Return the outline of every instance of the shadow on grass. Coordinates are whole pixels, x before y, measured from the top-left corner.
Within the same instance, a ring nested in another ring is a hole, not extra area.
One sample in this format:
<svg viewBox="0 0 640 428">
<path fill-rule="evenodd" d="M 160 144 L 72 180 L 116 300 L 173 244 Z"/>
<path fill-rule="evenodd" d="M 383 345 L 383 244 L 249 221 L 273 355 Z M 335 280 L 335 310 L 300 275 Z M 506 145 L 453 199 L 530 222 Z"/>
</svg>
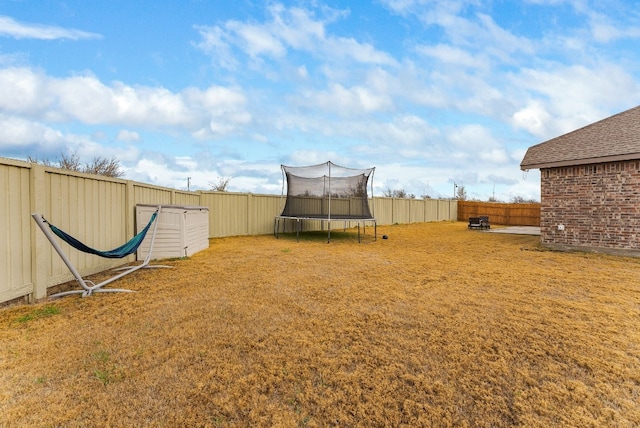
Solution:
<svg viewBox="0 0 640 428">
<path fill-rule="evenodd" d="M 327 231 L 301 231 L 297 237 L 295 232 L 279 233 L 278 239 L 303 242 L 327 242 L 329 239 L 329 243 L 334 242 L 348 242 L 350 241 L 358 243 L 358 234 L 357 229 L 353 230 L 347 229 L 347 231 L 341 230 L 331 230 L 330 237 Z M 360 242 L 371 242 L 375 240 L 375 237 L 373 233 L 364 234 L 361 230 L 360 237 Z"/>
</svg>

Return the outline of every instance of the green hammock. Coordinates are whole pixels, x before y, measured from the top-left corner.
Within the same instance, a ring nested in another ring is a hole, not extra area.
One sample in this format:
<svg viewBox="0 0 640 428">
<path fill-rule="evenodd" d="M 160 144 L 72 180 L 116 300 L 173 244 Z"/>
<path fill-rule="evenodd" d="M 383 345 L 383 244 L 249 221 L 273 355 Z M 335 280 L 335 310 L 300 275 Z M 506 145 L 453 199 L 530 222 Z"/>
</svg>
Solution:
<svg viewBox="0 0 640 428">
<path fill-rule="evenodd" d="M 143 230 L 126 243 L 121 246 L 111 250 L 103 251 L 92 248 L 79 241 L 79 240 L 70 235 L 51 224 L 48 225 L 55 235 L 73 247 L 83 252 L 100 256 L 106 258 L 122 258 L 127 256 L 127 255 L 135 253 L 143 241 L 154 220 L 157 218 L 157 211 L 152 214 L 149 222 Z"/>
</svg>

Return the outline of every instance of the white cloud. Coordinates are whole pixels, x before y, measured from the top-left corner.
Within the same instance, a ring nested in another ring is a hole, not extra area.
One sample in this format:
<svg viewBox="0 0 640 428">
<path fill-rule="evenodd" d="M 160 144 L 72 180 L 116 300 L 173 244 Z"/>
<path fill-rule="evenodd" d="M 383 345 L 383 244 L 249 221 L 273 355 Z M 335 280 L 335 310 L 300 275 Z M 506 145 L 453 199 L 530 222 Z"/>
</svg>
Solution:
<svg viewBox="0 0 640 428">
<path fill-rule="evenodd" d="M 606 63 L 601 63 L 589 68 L 584 65 L 558 65 L 550 70 L 530 69 L 523 69 L 516 82 L 528 93 L 529 98 L 524 106 L 513 114 L 514 126 L 524 129 L 541 138 L 551 138 L 579 128 L 589 123 L 608 117 L 611 111 L 620 111 L 633 107 L 633 103 L 640 99 L 640 84 L 625 70 L 619 66 Z"/>
<path fill-rule="evenodd" d="M 335 163 L 340 164 L 340 156 L 335 152 L 319 150 L 296 150 L 290 155 L 290 159 L 291 165 L 315 165 L 320 164 L 326 162 L 330 160 Z"/>
<path fill-rule="evenodd" d="M 28 23 L 22 23 L 8 16 L 0 16 L 0 36 L 11 37 L 18 39 L 37 39 L 44 40 L 67 39 L 75 40 L 86 39 L 98 39 L 103 37 L 99 34 L 73 29 L 68 29 L 56 26 L 52 26 Z"/>
<path fill-rule="evenodd" d="M 73 143 L 65 148 L 64 153 L 73 153 L 77 155 L 82 162 L 88 162 L 97 157 L 109 159 L 114 158 L 119 161 L 129 163 L 134 162 L 140 158 L 141 154 L 140 150 L 133 146 L 123 147 L 109 147 L 95 142 L 84 136 L 80 136 Z"/>
<path fill-rule="evenodd" d="M 188 88 L 176 94 L 162 87 L 131 86 L 118 82 L 108 85 L 91 75 L 56 78 L 44 75 L 27 68 L 6 68 L 0 70 L 0 93 L 5 94 L 0 99 L 0 110 L 12 114 L 21 114 L 36 120 L 45 120 L 58 122 L 79 121 L 85 124 L 111 124 L 149 128 L 177 127 L 188 131 L 202 138 L 234 132 L 252 120 L 251 114 L 246 110 L 247 99 L 240 89 L 212 86 L 204 90 Z"/>
<path fill-rule="evenodd" d="M 133 87 L 117 82 L 110 86 L 106 85 L 93 76 L 81 76 L 64 79 L 48 79 L 49 92 L 55 99 L 55 104 L 50 107 L 57 107 L 58 111 L 68 119 L 76 119 L 88 124 L 97 123 L 108 123 L 156 126 L 169 125 L 177 125 L 188 126 L 191 121 L 188 110 L 179 94 L 175 94 L 163 88 L 141 87 Z"/>
<path fill-rule="evenodd" d="M 630 38 L 634 38 L 636 39 L 640 37 L 640 28 L 636 25 L 632 25 L 628 26 L 612 20 L 610 17 L 599 13 L 591 12 L 589 26 L 593 39 L 601 43 L 608 43 L 617 39 Z"/>
<path fill-rule="evenodd" d="M 245 23 L 237 21 L 229 21 L 221 25 L 196 27 L 202 40 L 195 45 L 209 55 L 221 56 L 220 66 L 231 68 L 236 68 L 240 60 L 232 55 L 233 48 L 237 48 L 253 59 L 260 57 L 282 58 L 289 49 L 297 50 L 328 61 L 351 61 L 357 63 L 396 66 L 396 61 L 388 53 L 378 50 L 372 44 L 362 43 L 352 38 L 328 36 L 325 30 L 326 24 L 346 14 L 327 8 L 323 9 L 326 15 L 323 19 L 314 19 L 313 12 L 300 8 L 287 8 L 280 4 L 276 4 L 269 7 L 270 19 L 263 23 Z"/>
<path fill-rule="evenodd" d="M 0 110 L 36 116 L 45 110 L 52 100 L 46 96 L 46 84 L 47 78 L 42 74 L 27 68 L 5 68 L 0 70 L 0 93 L 2 93 L 2 97 L 0 97 Z"/>
<path fill-rule="evenodd" d="M 217 26 L 212 27 L 204 26 L 195 26 L 194 28 L 197 30 L 201 40 L 193 45 L 208 55 L 214 60 L 216 65 L 227 69 L 234 70 L 238 67 L 239 63 L 235 58 L 231 46 L 227 40 L 227 36 L 224 30 Z"/>
<path fill-rule="evenodd" d="M 325 31 L 325 25 L 334 20 L 340 15 L 345 16 L 335 11 L 328 16 L 325 16 L 325 20 L 314 20 L 312 13 L 304 9 L 295 7 L 287 8 L 280 4 L 273 4 L 269 9 L 272 16 L 272 21 L 268 24 L 269 29 L 288 45 L 294 49 L 309 51 L 315 49 L 318 40 L 324 40 L 326 36 Z"/>
<path fill-rule="evenodd" d="M 323 91 L 309 95 L 309 103 L 324 110 L 338 112 L 342 115 L 347 116 L 356 115 L 365 112 L 369 112 L 380 111 L 388 109 L 392 106 L 392 100 L 387 94 L 374 92 L 369 88 L 361 86 L 346 88 L 337 83 L 330 85 L 327 91 Z"/>
<path fill-rule="evenodd" d="M 137 132 L 133 131 L 125 130 L 120 130 L 117 135 L 116 140 L 120 141 L 129 142 L 137 142 L 141 140 L 140 136 Z"/>
<path fill-rule="evenodd" d="M 476 153 L 480 160 L 493 164 L 505 164 L 512 160 L 511 159 L 505 149 L 499 148 L 490 148 L 484 149 L 481 145 Z"/>
<path fill-rule="evenodd" d="M 134 166 L 127 168 L 127 177 L 131 179 L 154 184 L 174 187 L 172 176 L 175 176 L 176 172 L 169 168 L 169 165 L 161 161 L 151 158 L 141 158 Z M 183 178 L 186 184 L 186 177 Z"/>
<path fill-rule="evenodd" d="M 309 74 L 307 69 L 304 65 L 297 67 L 297 74 L 299 78 L 303 79 L 307 79 L 309 76 Z"/>
<path fill-rule="evenodd" d="M 0 114 L 0 152 L 9 153 L 23 153 L 22 158 L 30 157 L 43 160 L 43 159 L 56 160 L 63 154 L 73 153 L 79 156 L 82 161 L 87 161 L 95 157 L 102 157 L 109 158 L 116 156 L 119 160 L 128 162 L 136 159 L 140 154 L 139 150 L 134 147 L 119 148 L 105 146 L 94 141 L 89 137 L 71 133 L 64 133 L 40 122 L 32 121 L 19 117 Z"/>
<path fill-rule="evenodd" d="M 511 62 L 511 56 L 515 53 L 533 54 L 535 50 L 534 44 L 528 38 L 517 36 L 497 25 L 491 16 L 484 14 L 479 14 L 477 16 L 479 23 L 473 23 L 469 25 L 470 33 L 464 34 L 465 40 L 471 43 L 478 49 L 482 49 L 506 63 Z M 455 29 L 450 30 L 455 32 Z"/>
<path fill-rule="evenodd" d="M 436 22 L 442 22 L 459 13 L 468 5 L 476 4 L 478 0 L 451 0 L 445 1 L 423 0 L 379 0 L 396 13 L 400 14 L 404 16 L 411 14 L 419 16 L 425 23 L 432 24 Z"/>
<path fill-rule="evenodd" d="M 488 58 L 478 58 L 471 53 L 458 47 L 445 44 L 439 44 L 434 46 L 423 45 L 416 48 L 419 53 L 432 57 L 445 64 L 473 68 L 487 68 L 488 64 Z"/>
<path fill-rule="evenodd" d="M 541 102 L 533 100 L 526 106 L 513 114 L 513 122 L 515 127 L 525 130 L 538 137 L 543 138 L 550 134 L 550 133 L 546 125 L 550 122 L 551 116 L 542 104 Z"/>
<path fill-rule="evenodd" d="M 26 148 L 33 151 L 32 155 L 37 157 L 37 152 L 44 151 L 49 152 L 63 150 L 68 141 L 62 133 L 52 128 L 41 123 L 30 121 L 19 117 L 0 114 L 0 149 L 3 151 L 12 151 L 18 148 Z"/>
<path fill-rule="evenodd" d="M 358 63 L 384 65 L 391 66 L 396 66 L 397 64 L 395 60 L 392 56 L 385 52 L 378 50 L 370 44 L 366 43 L 361 43 L 351 38 L 335 38 L 331 37 L 323 40 L 323 46 L 325 53 L 329 58 L 329 60 L 334 60 L 338 61 L 351 59 Z"/>
<path fill-rule="evenodd" d="M 496 147 L 498 143 L 489 129 L 483 126 L 474 124 L 467 124 L 456 127 L 449 132 L 448 136 L 448 140 L 457 147 L 468 148 L 477 154 L 476 149 L 479 151 L 483 149 L 488 149 Z"/>
<path fill-rule="evenodd" d="M 228 31 L 236 35 L 238 43 L 245 52 L 252 57 L 255 57 L 263 55 L 275 58 L 281 57 L 285 55 L 286 49 L 279 39 L 270 30 L 270 29 L 260 25 L 250 24 L 245 24 L 235 21 L 230 21 L 225 26 Z"/>
<path fill-rule="evenodd" d="M 177 164 L 186 168 L 189 170 L 193 170 L 197 168 L 199 166 L 198 165 L 197 161 L 190 157 L 184 156 L 182 157 L 176 157 L 176 164 Z"/>
<path fill-rule="evenodd" d="M 422 158 L 433 150 L 428 146 L 434 137 L 439 135 L 439 130 L 417 115 L 404 114 L 396 117 L 386 122 L 371 120 L 365 120 L 358 124 L 354 130 L 360 135 L 364 141 L 370 141 L 372 145 L 384 147 L 391 155 L 395 155 L 402 147 L 405 151 L 407 146 L 414 150 L 418 150 Z"/>
</svg>

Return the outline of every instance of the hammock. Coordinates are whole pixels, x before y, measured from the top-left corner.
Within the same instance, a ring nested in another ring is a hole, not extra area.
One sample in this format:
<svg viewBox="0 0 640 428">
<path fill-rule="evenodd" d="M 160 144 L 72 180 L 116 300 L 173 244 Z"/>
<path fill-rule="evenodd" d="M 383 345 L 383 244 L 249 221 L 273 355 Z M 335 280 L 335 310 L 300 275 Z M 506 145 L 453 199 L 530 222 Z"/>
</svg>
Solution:
<svg viewBox="0 0 640 428">
<path fill-rule="evenodd" d="M 143 241 L 147 233 L 157 216 L 158 212 L 157 211 L 152 214 L 149 222 L 143 230 L 126 243 L 121 246 L 114 249 L 105 251 L 97 250 L 86 245 L 77 239 L 51 224 L 47 222 L 51 230 L 61 239 L 73 247 L 83 252 L 96 255 L 105 258 L 122 258 L 128 255 L 135 253 Z"/>
<path fill-rule="evenodd" d="M 82 290 L 75 290 L 67 291 L 55 294 L 49 297 L 59 297 L 70 294 L 81 293 L 83 297 L 89 296 L 94 292 L 132 292 L 131 290 L 121 289 L 102 289 L 103 286 L 112 282 L 141 268 L 170 268 L 170 266 L 159 265 L 149 266 L 159 220 L 155 221 L 161 210 L 160 205 L 158 208 L 152 215 L 146 227 L 129 241 L 121 246 L 109 251 L 102 251 L 94 249 L 84 244 L 77 239 L 50 224 L 48 228 L 44 223 L 48 223 L 41 214 L 33 213 L 32 217 L 36 223 L 41 229 L 65 264 L 81 286 Z M 73 265 L 60 246 L 54 237 L 54 234 L 73 247 L 81 251 L 107 258 L 122 258 L 135 252 L 141 244 L 150 228 L 154 222 L 154 226 L 148 253 L 142 264 L 118 269 L 125 271 L 97 284 L 91 281 L 83 279 L 79 272 Z"/>
</svg>

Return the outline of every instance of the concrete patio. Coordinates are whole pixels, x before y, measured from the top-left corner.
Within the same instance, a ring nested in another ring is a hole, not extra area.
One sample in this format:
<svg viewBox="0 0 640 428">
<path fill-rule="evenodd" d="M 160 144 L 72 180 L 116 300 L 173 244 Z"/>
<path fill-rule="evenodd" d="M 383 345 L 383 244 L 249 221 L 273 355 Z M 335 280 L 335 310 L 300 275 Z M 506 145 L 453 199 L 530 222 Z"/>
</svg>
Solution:
<svg viewBox="0 0 640 428">
<path fill-rule="evenodd" d="M 535 235 L 540 236 L 540 227 L 528 226 L 508 226 L 506 227 L 493 228 L 486 230 L 486 232 L 493 233 L 519 234 L 528 235 Z"/>
</svg>

